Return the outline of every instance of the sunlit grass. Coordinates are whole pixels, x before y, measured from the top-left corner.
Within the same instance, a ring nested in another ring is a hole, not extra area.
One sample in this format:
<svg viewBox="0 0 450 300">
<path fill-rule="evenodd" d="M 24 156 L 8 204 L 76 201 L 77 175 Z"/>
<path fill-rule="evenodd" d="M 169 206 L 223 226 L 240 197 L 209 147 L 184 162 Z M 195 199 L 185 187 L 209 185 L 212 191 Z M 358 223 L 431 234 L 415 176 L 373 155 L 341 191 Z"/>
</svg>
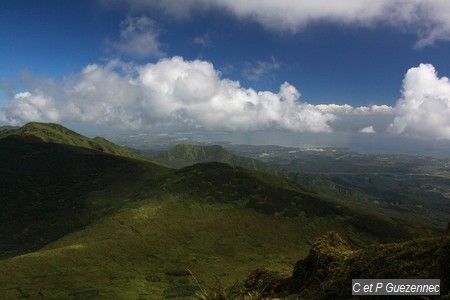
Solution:
<svg viewBox="0 0 450 300">
<path fill-rule="evenodd" d="M 166 294 L 193 293 L 195 285 L 190 276 L 174 276 L 168 274 L 177 274 L 188 269 L 195 273 L 202 284 L 212 284 L 219 280 L 226 286 L 246 276 L 251 270 L 261 267 L 266 267 L 286 274 L 290 272 L 293 263 L 307 253 L 309 248 L 308 241 L 318 234 L 338 225 L 331 222 L 323 222 L 319 219 L 289 218 L 278 216 L 271 216 L 228 204 L 214 204 L 197 201 L 193 199 L 182 199 L 176 196 L 168 196 L 160 200 L 150 200 L 140 206 L 127 208 L 80 231 L 72 233 L 36 252 L 12 258 L 0 262 L 0 286 L 2 291 L 18 288 L 36 297 L 40 291 L 50 298 L 68 296 L 72 293 L 86 291 L 86 295 L 96 290 L 103 295 L 115 295 L 119 298 L 160 298 Z"/>
</svg>

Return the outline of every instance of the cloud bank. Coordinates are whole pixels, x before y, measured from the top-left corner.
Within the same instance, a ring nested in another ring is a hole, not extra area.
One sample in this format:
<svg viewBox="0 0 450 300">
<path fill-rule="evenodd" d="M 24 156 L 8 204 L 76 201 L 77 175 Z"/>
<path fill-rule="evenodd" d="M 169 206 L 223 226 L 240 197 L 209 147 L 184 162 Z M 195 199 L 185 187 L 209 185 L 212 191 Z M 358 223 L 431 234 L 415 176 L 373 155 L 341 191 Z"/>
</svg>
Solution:
<svg viewBox="0 0 450 300">
<path fill-rule="evenodd" d="M 181 123 L 200 128 L 235 130 L 254 130 L 272 127 L 282 128 L 300 132 L 332 132 L 329 122 L 336 117 L 332 114 L 322 111 L 316 107 L 300 101 L 300 94 L 296 88 L 284 82 L 277 93 L 241 87 L 239 82 L 221 78 L 220 74 L 211 63 L 199 60 L 187 61 L 180 57 L 162 59 L 158 63 L 133 66 L 115 60 L 103 65 L 92 64 L 86 67 L 78 74 L 66 80 L 62 84 L 17 94 L 7 107 L 0 110 L 0 121 L 9 124 L 20 124 L 32 120 L 57 122 L 62 121 L 87 122 L 101 125 L 136 128 L 148 126 L 157 123 Z"/>
<path fill-rule="evenodd" d="M 325 104 L 313 105 L 302 100 L 299 90 L 287 82 L 283 83 L 277 92 L 263 91 L 242 87 L 239 82 L 222 77 L 210 62 L 199 60 L 189 61 L 177 56 L 162 59 L 155 63 L 135 65 L 113 60 L 103 65 L 95 64 L 88 65 L 79 73 L 59 83 L 52 81 L 37 85 L 25 92 L 15 94 L 6 107 L 0 109 L 0 124 L 18 125 L 30 121 L 59 122 L 79 122 L 119 128 L 145 128 L 158 124 L 179 125 L 193 128 L 236 131 L 263 130 L 269 128 L 276 128 L 299 132 L 322 132 L 347 131 L 368 133 L 385 132 L 423 138 L 450 139 L 450 83 L 447 77 L 438 77 L 433 66 L 424 64 L 408 70 L 404 78 L 402 97 L 395 106 L 377 105 L 354 107 L 350 105 Z"/>
<path fill-rule="evenodd" d="M 142 11 L 142 9 L 159 9 L 176 18 L 186 18 L 197 12 L 215 8 L 228 11 L 239 18 L 251 19 L 270 29 L 297 32 L 309 24 L 320 22 L 329 22 L 360 26 L 388 25 L 416 33 L 418 37 L 417 47 L 428 46 L 439 40 L 450 40 L 450 2 L 446 0 L 343 0 L 336 1 L 322 0 L 280 0 L 276 1 L 264 0 L 246 0 L 242 1 L 228 0 L 185 0 L 181 1 L 165 0 L 116 0 L 110 1 L 100 0 L 105 6 L 125 5 L 136 11 Z"/>
</svg>

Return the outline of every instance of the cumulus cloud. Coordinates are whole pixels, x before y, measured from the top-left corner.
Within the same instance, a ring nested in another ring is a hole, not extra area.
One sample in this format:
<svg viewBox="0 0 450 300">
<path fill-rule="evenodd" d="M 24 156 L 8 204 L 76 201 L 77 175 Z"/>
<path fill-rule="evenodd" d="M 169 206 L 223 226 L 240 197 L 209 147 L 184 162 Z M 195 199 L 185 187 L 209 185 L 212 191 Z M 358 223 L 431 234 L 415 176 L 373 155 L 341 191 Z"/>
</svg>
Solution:
<svg viewBox="0 0 450 300">
<path fill-rule="evenodd" d="M 296 31 L 300 30 L 310 23 L 323 22 L 330 22 L 363 26 L 371 26 L 379 24 L 386 24 L 418 33 L 418 39 L 417 46 L 428 46 L 438 40 L 450 40 L 450 2 L 445 0 L 413 0 L 409 1 L 401 0 L 342 0 L 338 1 L 320 0 L 280 0 L 276 1 L 246 0 L 242 1 L 228 0 L 185 0 L 181 1 L 163 0 L 117 0 L 111 1 L 99 0 L 107 5 L 125 4 L 134 10 L 151 9 L 158 9 L 178 18 L 186 18 L 198 11 L 202 11 L 212 8 L 225 9 L 239 18 L 251 19 L 270 29 Z"/>
<path fill-rule="evenodd" d="M 104 125 L 139 128 L 158 123 L 180 122 L 191 126 L 212 129 L 241 130 L 251 130 L 264 129 L 269 127 L 282 128 L 300 132 L 328 132 L 332 130 L 328 123 L 336 117 L 320 110 L 315 106 L 300 101 L 300 94 L 297 89 L 288 83 L 283 83 L 277 93 L 241 87 L 238 81 L 221 78 L 220 74 L 211 63 L 199 60 L 187 61 L 179 56 L 160 60 L 156 63 L 135 66 L 115 61 L 102 65 L 93 64 L 85 67 L 79 74 L 67 79 L 58 87 L 53 86 L 45 92 L 36 90 L 16 95 L 5 109 L 1 109 L 1 122 L 15 124 L 33 120 L 58 122 L 63 121 L 85 122 Z"/>
<path fill-rule="evenodd" d="M 148 57 L 152 56 L 156 57 L 160 57 L 164 55 L 164 53 L 161 49 L 161 45 L 158 39 L 159 34 L 154 21 L 147 17 L 129 17 L 120 23 L 120 36 L 117 42 L 112 43 L 113 48 L 125 54 L 140 57 Z"/>
<path fill-rule="evenodd" d="M 11 125 L 19 125 L 26 121 L 32 120 L 39 121 L 45 121 L 54 122 L 60 120 L 60 113 L 56 107 L 52 98 L 44 95 L 37 90 L 33 95 L 29 92 L 25 92 L 17 93 L 6 109 L 0 110 L 0 122 Z"/>
<path fill-rule="evenodd" d="M 276 71 L 281 68 L 281 63 L 273 57 L 268 61 L 256 61 L 252 63 L 248 62 L 245 66 L 242 73 L 244 77 L 251 81 L 257 81 L 268 74 Z"/>
<path fill-rule="evenodd" d="M 79 73 L 65 79 L 62 83 L 52 80 L 35 80 L 28 91 L 14 94 L 6 106 L 0 109 L 0 124 L 19 125 L 29 121 L 60 122 L 76 122 L 126 128 L 144 128 L 159 124 L 172 124 L 205 129 L 216 129 L 236 131 L 261 130 L 272 128 L 285 129 L 296 132 L 323 132 L 342 131 L 375 133 L 375 128 L 386 129 L 392 133 L 415 137 L 445 139 L 450 139 L 450 83 L 448 77 L 438 77 L 433 65 L 425 64 L 409 69 L 404 78 L 402 96 L 394 107 L 386 105 L 375 105 L 355 107 L 350 105 L 324 104 L 315 105 L 304 102 L 297 88 L 286 82 L 282 84 L 277 92 L 256 90 L 242 87 L 239 82 L 222 77 L 210 62 L 199 60 L 188 61 L 181 57 L 163 58 L 155 63 L 135 65 L 113 60 L 105 64 L 89 64 Z"/>
<path fill-rule="evenodd" d="M 364 133 L 369 134 L 376 133 L 376 132 L 373 126 L 371 125 L 372 126 L 365 127 L 359 130 L 360 133 Z"/>
<path fill-rule="evenodd" d="M 390 127 L 390 131 L 397 133 L 415 137 L 446 139 L 450 139 L 450 83 L 448 77 L 443 77 L 439 78 L 435 69 L 431 64 L 420 64 L 419 66 L 409 69 L 406 74 L 403 83 L 402 97 L 398 102 L 395 108 L 396 117 Z"/>
</svg>

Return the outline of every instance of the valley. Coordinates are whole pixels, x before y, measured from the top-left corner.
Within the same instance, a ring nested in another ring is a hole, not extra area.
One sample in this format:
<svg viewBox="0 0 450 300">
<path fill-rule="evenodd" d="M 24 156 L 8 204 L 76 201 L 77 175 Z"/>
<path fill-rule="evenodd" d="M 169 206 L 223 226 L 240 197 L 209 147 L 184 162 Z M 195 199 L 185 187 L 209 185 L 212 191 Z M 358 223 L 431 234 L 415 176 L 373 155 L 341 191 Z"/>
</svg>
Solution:
<svg viewBox="0 0 450 300">
<path fill-rule="evenodd" d="M 367 208 L 401 218 L 418 219 L 442 228 L 446 228 L 450 211 L 450 160 L 421 156 L 379 154 L 379 155 L 355 153 L 343 148 L 290 148 L 273 146 L 228 145 L 228 149 L 238 154 L 258 159 L 272 166 L 275 170 L 306 188 L 339 201 L 357 206 L 362 209 Z"/>
<path fill-rule="evenodd" d="M 0 157 L 7 158 L 0 166 L 1 205 L 5 208 L 0 216 L 0 256 L 0 292 L 7 299 L 57 299 L 66 298 L 151 299 L 191 297 L 219 284 L 225 288 L 243 280 L 256 269 L 268 269 L 284 277 L 291 275 L 293 264 L 307 255 L 316 238 L 331 231 L 338 232 L 355 250 L 379 243 L 398 242 L 420 237 L 424 238 L 441 234 L 438 226 L 424 222 L 382 213 L 370 207 L 360 208 L 351 202 L 340 201 L 313 191 L 309 185 L 299 185 L 270 163 L 236 155 L 221 147 L 180 146 L 167 154 L 161 154 L 155 159 L 139 151 L 129 150 L 106 141 L 107 148 L 92 147 L 91 139 L 52 124 L 32 123 L 8 133 L 4 131 L 0 143 Z M 176 169 L 157 164 L 163 163 Z"/>
</svg>

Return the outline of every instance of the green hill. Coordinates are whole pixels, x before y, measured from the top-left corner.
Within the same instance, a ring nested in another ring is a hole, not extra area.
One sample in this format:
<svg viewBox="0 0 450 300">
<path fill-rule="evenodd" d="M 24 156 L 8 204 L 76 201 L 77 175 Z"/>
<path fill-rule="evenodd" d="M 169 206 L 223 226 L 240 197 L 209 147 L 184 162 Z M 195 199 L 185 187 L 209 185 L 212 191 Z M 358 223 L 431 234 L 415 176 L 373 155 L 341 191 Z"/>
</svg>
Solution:
<svg viewBox="0 0 450 300">
<path fill-rule="evenodd" d="M 202 145 L 179 144 L 174 147 L 162 153 L 151 157 L 152 160 L 163 165 L 173 168 L 177 168 L 177 169 L 193 165 L 198 163 L 213 162 L 219 162 L 228 164 L 234 166 L 239 166 L 251 170 L 255 170 L 275 173 L 268 165 L 258 160 L 236 155 L 230 152 L 223 147 L 218 145 L 212 145 L 208 146 Z"/>
<path fill-rule="evenodd" d="M 157 299 L 193 295 L 198 288 L 197 280 L 202 284 L 208 285 L 218 281 L 231 284 L 258 267 L 266 267 L 288 275 L 291 265 L 306 255 L 313 238 L 331 230 L 337 231 L 357 247 L 381 241 L 396 241 L 429 234 L 434 231 L 419 223 L 407 223 L 366 211 L 356 210 L 304 190 L 295 184 L 278 176 L 220 163 L 203 163 L 177 170 L 171 169 L 145 161 L 114 155 L 91 149 L 60 143 L 50 143 L 34 136 L 14 134 L 0 139 L 0 200 L 2 207 L 0 214 L 0 251 L 4 258 L 0 263 L 0 293 L 4 299 L 38 298 L 51 299 L 71 298 L 76 299 L 100 298 L 115 299 Z M 187 268 L 197 277 L 188 276 Z"/>
<path fill-rule="evenodd" d="M 314 241 L 308 255 L 294 265 L 293 271 L 290 277 L 284 278 L 267 270 L 259 269 L 250 275 L 243 285 L 243 290 L 252 291 L 257 291 L 264 296 L 289 297 L 303 299 L 351 299 L 351 284 L 353 278 L 441 278 L 441 295 L 450 296 L 450 271 L 449 267 L 450 261 L 450 237 L 446 236 L 424 239 L 418 239 L 406 242 L 370 246 L 364 249 L 354 250 L 337 232 L 330 232 Z"/>
<path fill-rule="evenodd" d="M 233 167 L 219 163 L 206 163 L 187 167 L 169 175 L 163 185 L 163 189 L 185 195 L 222 203 L 236 203 L 247 208 L 251 208 L 264 213 L 282 215 L 288 217 L 304 216 L 309 217 L 322 217 L 336 220 L 359 231 L 371 235 L 381 241 L 401 240 L 413 236 L 413 232 L 426 232 L 425 227 L 419 223 L 415 224 L 392 219 L 378 214 L 345 206 L 328 199 L 319 197 L 315 194 L 307 191 L 287 180 L 277 176 L 248 170 L 238 167 Z"/>
<path fill-rule="evenodd" d="M 288 217 L 298 216 L 340 218 L 340 222 L 372 235 L 375 239 L 388 240 L 407 237 L 416 229 L 388 218 L 366 213 L 357 212 L 334 202 L 323 199 L 302 189 L 296 185 L 280 177 L 219 163 L 210 163 L 200 164 L 179 170 L 172 170 L 149 162 L 112 155 L 89 149 L 61 144 L 47 143 L 29 136 L 23 137 L 13 135 L 0 140 L 0 157 L 5 158 L 0 167 L 0 186 L 2 210 L 0 214 L 0 224 L 4 224 L 0 229 L 0 254 L 14 253 L 39 247 L 74 230 L 78 229 L 132 201 L 137 201 L 165 193 L 176 194 L 182 197 L 192 197 L 213 203 L 230 203 L 269 214 L 278 214 Z"/>
<path fill-rule="evenodd" d="M 186 270 L 190 269 L 201 283 L 212 284 L 218 280 L 228 285 L 245 276 L 259 266 L 266 266 L 281 272 L 288 272 L 290 265 L 307 253 L 308 241 L 316 235 L 332 228 L 345 231 L 338 221 L 321 219 L 293 218 L 263 214 L 253 210 L 227 204 L 209 203 L 194 198 L 171 196 L 166 196 L 159 199 L 152 199 L 126 208 L 74 233 L 70 234 L 38 251 L 0 261 L 0 292 L 4 299 L 37 298 L 41 296 L 45 299 L 90 299 L 94 298 L 109 299 L 159 299 L 171 297 L 192 295 L 197 287 L 195 281 Z"/>
<path fill-rule="evenodd" d="M 0 261 L 0 291 L 7 299 L 44 297 L 51 299 L 72 298 L 85 299 L 96 298 L 119 299 L 157 299 L 192 295 L 198 288 L 197 279 L 203 287 L 219 283 L 230 285 L 237 280 L 244 278 L 253 270 L 261 267 L 270 269 L 288 276 L 292 265 L 299 259 L 307 255 L 310 241 L 330 230 L 337 230 L 347 238 L 368 243 L 375 241 L 371 236 L 345 225 L 339 218 L 298 216 L 292 217 L 265 213 L 238 205 L 210 202 L 194 197 L 165 194 L 148 200 L 133 203 L 77 232 L 67 235 L 37 251 Z M 195 275 L 196 279 L 189 275 L 189 270 Z"/>
<path fill-rule="evenodd" d="M 47 143 L 29 136 L 19 136 L 15 135 L 0 139 L 0 201 L 2 208 L 0 212 L 0 255 L 6 253 L 34 249 L 85 225 L 130 201 L 139 198 L 138 193 L 144 193 L 155 185 L 163 174 L 167 173 L 169 169 L 149 162 L 108 154 L 90 149 L 61 144 Z"/>
<path fill-rule="evenodd" d="M 58 124 L 32 122 L 20 127 L 6 127 L 2 130 L 0 130 L 0 139 L 12 135 L 24 137 L 31 137 L 36 138 L 48 143 L 55 143 L 81 147 L 121 156 L 135 158 L 141 158 L 138 153 L 133 150 L 119 146 L 101 137 L 89 138 L 79 134 Z"/>
</svg>

